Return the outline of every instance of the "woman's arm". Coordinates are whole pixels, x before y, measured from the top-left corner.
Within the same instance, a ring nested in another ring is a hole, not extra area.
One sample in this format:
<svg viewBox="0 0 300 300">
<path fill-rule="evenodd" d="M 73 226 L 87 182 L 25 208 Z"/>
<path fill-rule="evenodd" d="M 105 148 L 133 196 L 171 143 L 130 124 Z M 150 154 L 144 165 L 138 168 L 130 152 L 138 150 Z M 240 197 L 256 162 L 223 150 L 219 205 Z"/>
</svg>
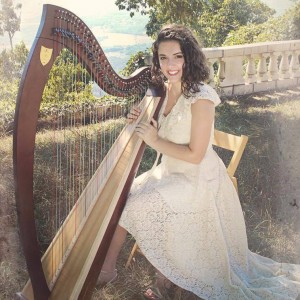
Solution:
<svg viewBox="0 0 300 300">
<path fill-rule="evenodd" d="M 180 145 L 160 138 L 157 133 L 157 125 L 156 121 L 152 120 L 153 125 L 146 123 L 137 124 L 136 130 L 137 134 L 151 147 L 163 154 L 192 163 L 197 164 L 201 162 L 206 152 L 210 138 L 211 130 L 215 114 L 214 103 L 209 100 L 203 100 L 201 99 L 192 104 L 192 115 L 191 134 L 190 143 L 187 145 Z"/>
</svg>

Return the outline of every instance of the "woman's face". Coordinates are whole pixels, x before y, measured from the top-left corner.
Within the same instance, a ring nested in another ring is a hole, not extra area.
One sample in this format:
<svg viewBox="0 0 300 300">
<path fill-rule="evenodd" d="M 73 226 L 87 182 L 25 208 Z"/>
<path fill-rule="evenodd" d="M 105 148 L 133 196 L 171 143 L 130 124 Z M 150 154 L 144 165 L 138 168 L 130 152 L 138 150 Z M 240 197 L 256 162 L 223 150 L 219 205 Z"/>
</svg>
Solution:
<svg viewBox="0 0 300 300">
<path fill-rule="evenodd" d="M 183 73 L 184 57 L 182 52 L 180 46 L 179 42 L 174 40 L 170 40 L 166 41 L 163 41 L 159 43 L 158 50 L 158 57 L 161 70 L 164 75 L 168 80 L 168 82 L 172 83 L 181 82 L 182 77 Z"/>
</svg>

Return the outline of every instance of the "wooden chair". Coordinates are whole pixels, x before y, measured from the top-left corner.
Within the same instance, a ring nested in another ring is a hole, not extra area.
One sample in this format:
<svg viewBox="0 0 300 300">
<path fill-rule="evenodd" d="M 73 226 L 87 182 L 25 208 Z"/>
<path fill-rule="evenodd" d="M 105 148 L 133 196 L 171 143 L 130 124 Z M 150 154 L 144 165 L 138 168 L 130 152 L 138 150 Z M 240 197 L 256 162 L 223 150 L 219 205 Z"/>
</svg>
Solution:
<svg viewBox="0 0 300 300">
<path fill-rule="evenodd" d="M 223 132 L 215 129 L 214 134 L 214 139 L 213 144 L 219 148 L 225 149 L 234 152 L 227 167 L 227 171 L 229 176 L 233 183 L 237 191 L 238 191 L 237 179 L 234 175 L 236 170 L 238 166 L 246 145 L 248 141 L 248 137 L 244 135 L 239 136 Z M 137 243 L 135 242 L 130 254 L 126 263 L 125 268 L 128 268 L 135 253 L 139 249 Z"/>
<path fill-rule="evenodd" d="M 227 170 L 228 174 L 234 185 L 237 191 L 238 191 L 237 179 L 234 175 L 238 166 L 246 145 L 248 141 L 248 137 L 244 135 L 239 136 L 227 133 L 217 130 L 215 130 L 214 134 L 214 138 L 213 145 L 214 145 L 220 148 L 228 150 L 233 152 L 233 154 L 229 163 L 227 166 Z"/>
</svg>

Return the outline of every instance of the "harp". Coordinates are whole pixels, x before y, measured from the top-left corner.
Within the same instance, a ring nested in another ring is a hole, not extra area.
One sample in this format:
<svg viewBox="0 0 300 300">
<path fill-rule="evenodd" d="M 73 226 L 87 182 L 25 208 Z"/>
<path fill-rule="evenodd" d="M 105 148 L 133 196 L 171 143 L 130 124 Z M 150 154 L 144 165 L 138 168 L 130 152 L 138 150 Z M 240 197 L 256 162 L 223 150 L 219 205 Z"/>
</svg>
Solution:
<svg viewBox="0 0 300 300">
<path fill-rule="evenodd" d="M 91 101 L 84 100 L 90 82 L 95 82 L 106 93 L 122 99 L 129 98 L 136 105 L 136 98 L 142 99 L 139 104 L 142 109 L 141 120 L 147 120 L 157 114 L 163 98 L 164 89 L 149 89 L 151 74 L 150 67 L 144 67 L 128 78 L 122 78 L 114 71 L 95 37 L 82 20 L 68 10 L 52 5 L 44 5 L 41 23 L 26 64 L 21 81 L 16 106 L 13 151 L 16 201 L 20 236 L 30 278 L 22 291 L 18 295 L 18 299 L 86 299 L 90 298 L 131 185 L 137 171 L 145 146 L 134 133 L 134 125 L 124 125 L 124 116 L 118 129 L 111 129 L 111 135 L 107 137 L 111 121 L 116 121 L 116 116 L 122 116 L 118 108 L 114 114 L 114 105 L 97 105 Z M 54 83 L 62 88 L 57 93 L 48 97 L 57 102 L 58 108 L 42 114 L 40 108 L 43 103 L 46 91 L 52 90 L 47 86 L 52 73 L 60 80 Z M 56 74 L 58 66 L 62 66 L 71 76 Z M 46 134 L 55 130 L 54 135 L 45 142 Z M 62 93 L 67 94 L 67 106 L 63 102 Z M 46 149 L 43 157 L 38 153 L 42 147 Z M 70 83 L 72 90 L 65 90 L 66 83 Z M 74 62 L 70 72 L 69 61 Z M 125 110 L 132 104 L 126 103 Z M 41 185 L 47 191 L 41 192 Z M 41 235 L 46 240 L 41 242 Z M 89 129 L 81 131 L 85 126 Z M 38 213 L 42 215 L 38 221 Z M 40 165 L 42 159 L 45 164 Z"/>
</svg>

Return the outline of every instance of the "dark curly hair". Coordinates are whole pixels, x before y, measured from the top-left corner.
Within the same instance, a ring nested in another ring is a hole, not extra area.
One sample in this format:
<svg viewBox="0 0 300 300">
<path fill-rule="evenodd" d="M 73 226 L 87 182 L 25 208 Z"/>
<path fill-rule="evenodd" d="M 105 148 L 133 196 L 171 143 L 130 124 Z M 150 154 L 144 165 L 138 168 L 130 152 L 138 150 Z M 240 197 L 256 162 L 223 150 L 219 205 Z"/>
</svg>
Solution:
<svg viewBox="0 0 300 300">
<path fill-rule="evenodd" d="M 152 46 L 153 57 L 152 62 L 152 74 L 153 82 L 157 85 L 162 85 L 165 80 L 165 78 L 161 71 L 159 62 L 158 51 L 159 44 L 163 41 L 174 40 L 179 42 L 182 53 L 183 53 L 184 59 L 182 82 L 182 92 L 186 97 L 190 97 L 193 94 L 200 91 L 200 87 L 201 83 L 209 78 L 209 69 L 206 63 L 206 58 L 197 40 L 194 36 L 190 29 L 184 26 L 175 24 L 171 24 L 162 28 Z"/>
</svg>

